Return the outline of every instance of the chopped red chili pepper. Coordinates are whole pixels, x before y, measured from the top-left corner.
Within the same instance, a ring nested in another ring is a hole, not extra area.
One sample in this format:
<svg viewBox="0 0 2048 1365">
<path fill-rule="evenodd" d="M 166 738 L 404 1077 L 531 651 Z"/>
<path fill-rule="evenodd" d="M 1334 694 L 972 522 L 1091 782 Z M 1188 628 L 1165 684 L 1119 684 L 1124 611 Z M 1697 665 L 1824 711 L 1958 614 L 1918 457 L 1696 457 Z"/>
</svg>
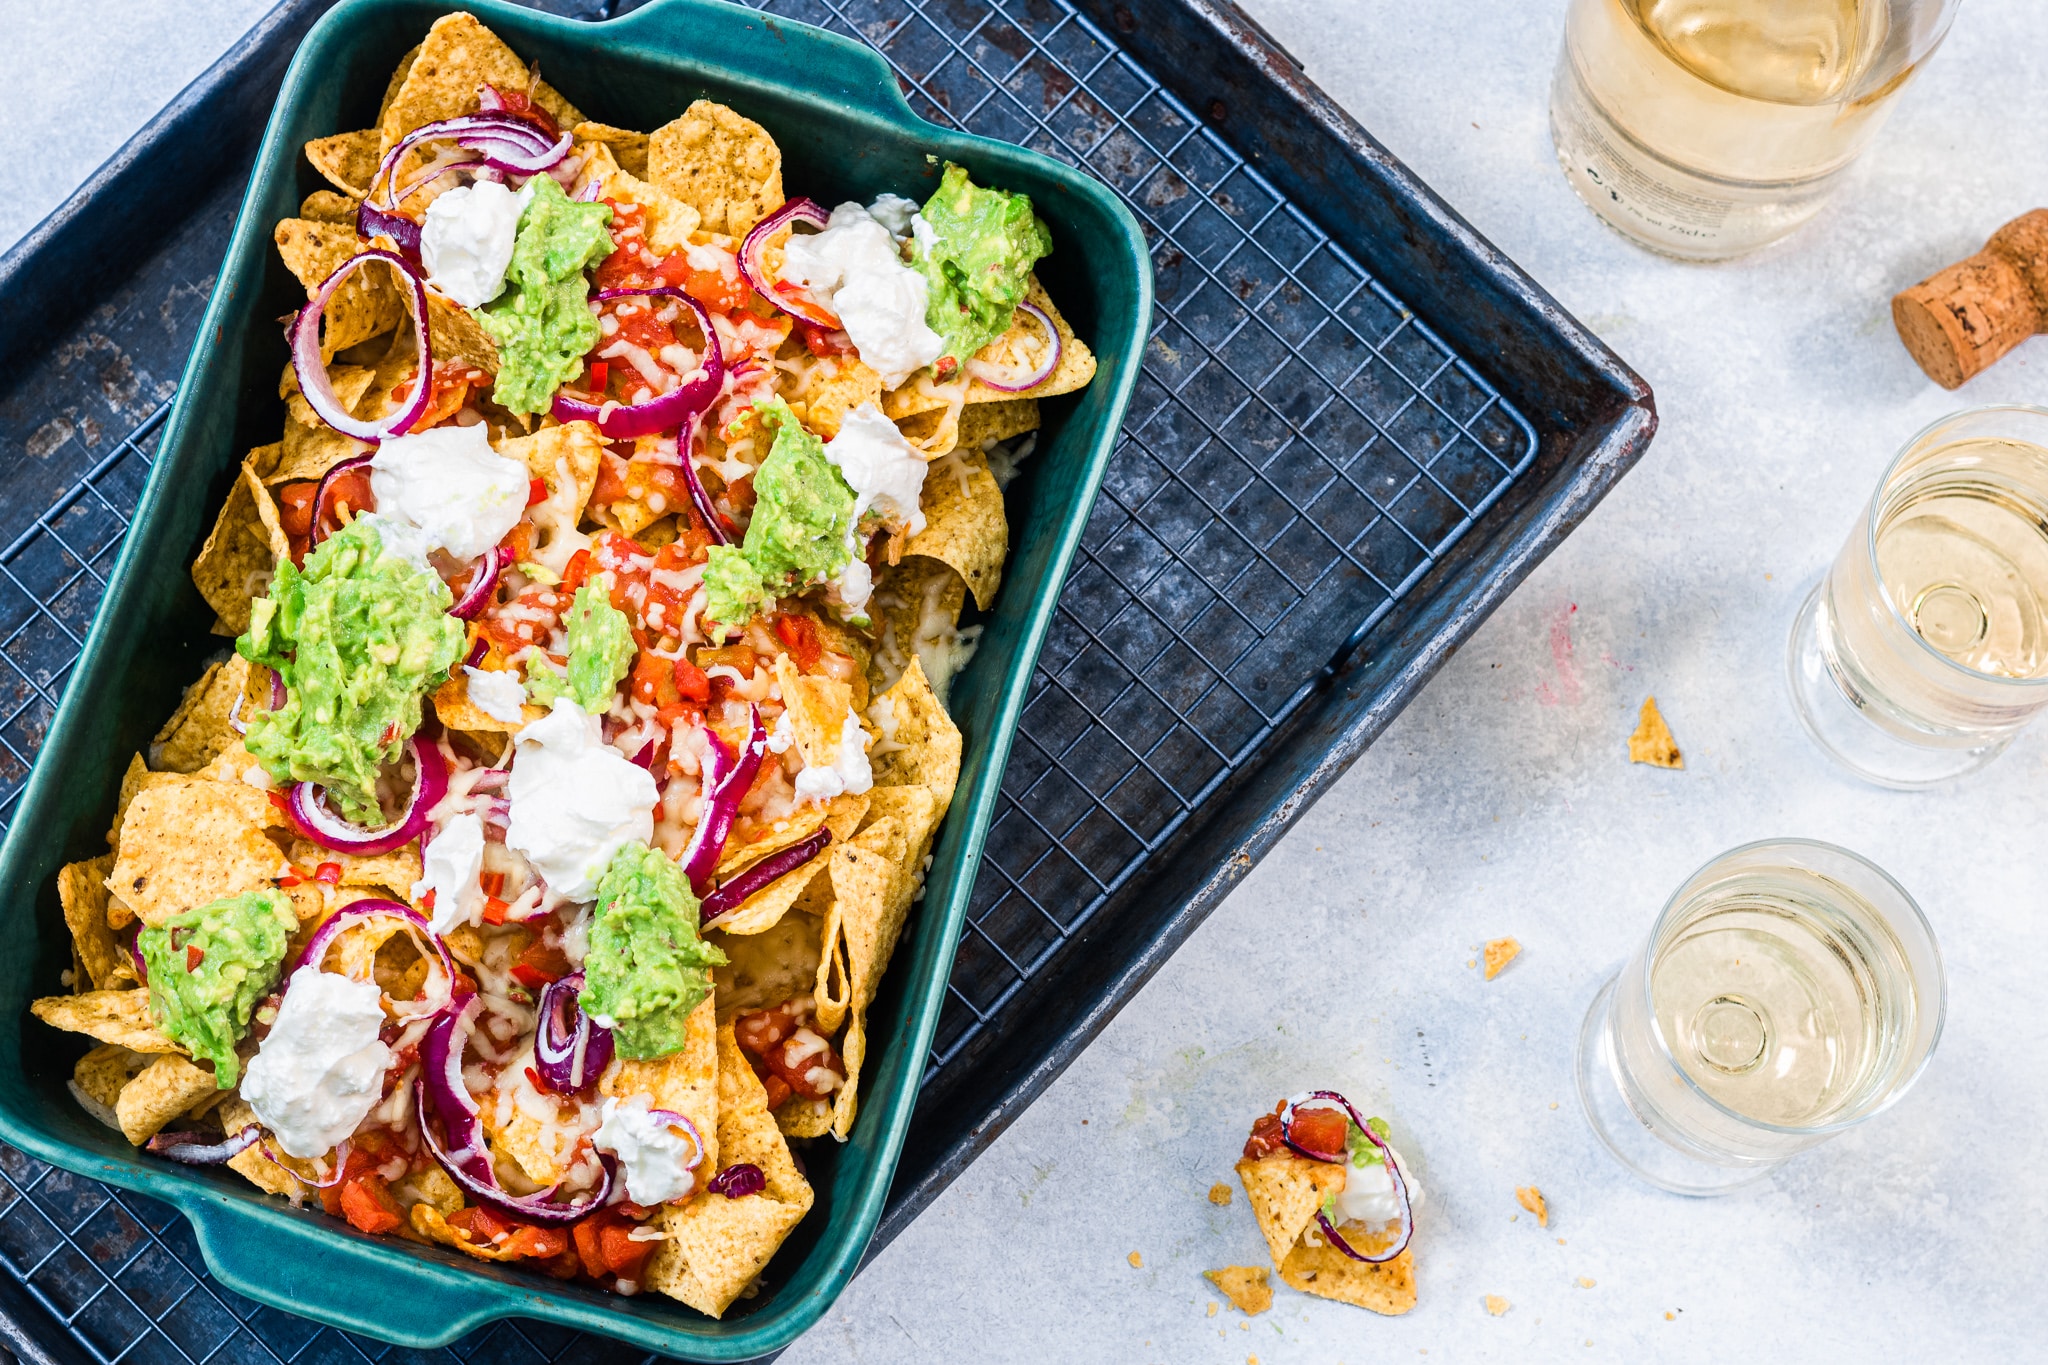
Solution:
<svg viewBox="0 0 2048 1365">
<path fill-rule="evenodd" d="M 529 483 L 528 494 L 526 506 L 531 507 L 545 501 L 549 495 L 548 488 L 545 480 L 540 478 L 532 478 Z"/>
<path fill-rule="evenodd" d="M 195 944 L 186 946 L 186 971 L 194 973 L 205 959 L 205 951 Z"/>
<path fill-rule="evenodd" d="M 480 889 L 489 897 L 497 897 L 502 896 L 505 879 L 505 873 L 501 871 L 483 872 L 479 878 Z"/>
<path fill-rule="evenodd" d="M 321 862 L 316 868 L 313 879 L 331 886 L 339 886 L 344 871 L 339 863 L 331 862 Z"/>
<path fill-rule="evenodd" d="M 487 897 L 482 915 L 484 922 L 493 925 L 501 925 L 505 923 L 509 906 L 507 902 L 494 896 Z"/>
<path fill-rule="evenodd" d="M 340 1195 L 340 1211 L 348 1222 L 360 1231 L 373 1234 L 389 1233 L 404 1224 L 405 1218 L 382 1178 L 375 1174 L 366 1173 L 344 1182 Z"/>
</svg>

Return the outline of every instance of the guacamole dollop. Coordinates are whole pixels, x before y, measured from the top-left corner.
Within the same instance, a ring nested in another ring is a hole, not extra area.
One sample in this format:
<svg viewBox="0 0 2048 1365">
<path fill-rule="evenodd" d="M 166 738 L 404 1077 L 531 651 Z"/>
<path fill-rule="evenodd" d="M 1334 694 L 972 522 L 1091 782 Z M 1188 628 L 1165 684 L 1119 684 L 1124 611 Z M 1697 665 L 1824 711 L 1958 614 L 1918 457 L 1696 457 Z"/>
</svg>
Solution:
<svg viewBox="0 0 2048 1365">
<path fill-rule="evenodd" d="M 711 991 L 710 969 L 727 963 L 725 954 L 699 937 L 699 903 L 678 865 L 661 851 L 637 840 L 620 847 L 601 878 L 589 933 L 580 1006 L 595 1020 L 612 1029 L 618 1054 L 630 1059 L 655 1059 L 681 1050 L 686 1039 L 688 1015 Z"/>
<path fill-rule="evenodd" d="M 140 929 L 137 944 L 146 965 L 152 1018 L 167 1036 L 186 1047 L 195 1058 L 213 1062 L 218 1088 L 236 1085 L 241 1064 L 234 1048 L 247 1030 L 253 1010 L 276 982 L 288 943 L 298 924 L 287 895 L 271 889 L 250 892 L 184 911 L 159 925 Z"/>
<path fill-rule="evenodd" d="M 374 825 L 383 823 L 375 791 L 380 766 L 397 759 L 405 742 L 421 722 L 421 697 L 439 683 L 463 647 L 462 623 L 446 614 L 453 598 L 437 574 L 383 543 L 374 514 L 356 518 L 312 551 L 301 570 L 282 560 L 268 595 L 253 602 L 249 632 L 236 641 L 238 653 L 281 674 L 288 693 L 283 707 L 251 716 L 244 744 L 276 782 L 318 782 L 346 819 Z"/>
<path fill-rule="evenodd" d="M 826 454 L 822 440 L 804 428 L 780 397 L 756 407 L 763 426 L 775 431 L 771 449 L 754 476 L 756 503 L 740 551 L 748 567 L 742 569 L 729 546 L 721 556 L 715 546 L 706 567 L 707 617 L 724 626 L 740 626 L 766 601 L 835 577 L 854 557 L 855 492 Z"/>
<path fill-rule="evenodd" d="M 947 163 L 940 185 L 921 211 L 925 227 L 917 231 L 912 263 L 927 279 L 927 323 L 945 342 L 944 358 L 962 362 L 1008 331 L 1015 308 L 1027 294 L 1032 266 L 1053 249 L 1050 234 L 1025 195 L 973 185 L 964 167 Z"/>
<path fill-rule="evenodd" d="M 497 345 L 500 361 L 492 398 L 514 413 L 537 414 L 547 411 L 556 387 L 581 373 L 584 355 L 600 340 L 600 326 L 588 307 L 589 284 L 584 272 L 612 252 L 609 205 L 572 202 L 549 176 L 537 174 L 527 185 L 532 196 L 521 214 L 504 292 L 472 315 Z"/>
<path fill-rule="evenodd" d="M 630 670 L 637 650 L 627 617 L 611 604 L 604 589 L 594 584 L 579 587 L 565 620 L 569 652 L 566 677 L 537 667 L 527 680 L 527 694 L 535 704 L 550 708 L 557 697 L 567 696 L 586 712 L 599 715 L 610 707 L 618 684 Z"/>
</svg>

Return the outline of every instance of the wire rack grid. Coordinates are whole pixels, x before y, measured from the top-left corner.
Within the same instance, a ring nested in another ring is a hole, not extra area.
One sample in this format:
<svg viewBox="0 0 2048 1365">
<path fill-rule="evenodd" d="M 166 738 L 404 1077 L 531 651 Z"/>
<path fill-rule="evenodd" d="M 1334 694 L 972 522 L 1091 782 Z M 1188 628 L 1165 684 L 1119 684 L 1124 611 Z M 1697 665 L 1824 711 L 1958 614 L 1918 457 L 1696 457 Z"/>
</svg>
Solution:
<svg viewBox="0 0 2048 1365">
<path fill-rule="evenodd" d="M 927 1075 L 955 1060 L 1120 886 L 1126 885 L 1535 458 L 1534 432 L 1495 390 L 1095 24 L 1058 0 L 748 0 L 757 8 L 857 36 L 885 54 L 914 108 L 932 121 L 1023 144 L 1093 172 L 1125 196 L 1151 242 L 1159 304 L 1137 394 L 1042 658 L 1006 776 Z M 470 1362 L 616 1359 L 616 1345 L 531 1322 L 500 1322 L 438 1352 L 410 1353 L 261 1307 L 212 1282 L 184 1220 L 159 1202 L 109 1189 L 0 1146 L 0 1262 L 100 1362 L 353 1362 L 419 1356 Z M 0 828 L 4 826 L 94 610 L 166 411 L 159 407 L 0 555 Z"/>
</svg>

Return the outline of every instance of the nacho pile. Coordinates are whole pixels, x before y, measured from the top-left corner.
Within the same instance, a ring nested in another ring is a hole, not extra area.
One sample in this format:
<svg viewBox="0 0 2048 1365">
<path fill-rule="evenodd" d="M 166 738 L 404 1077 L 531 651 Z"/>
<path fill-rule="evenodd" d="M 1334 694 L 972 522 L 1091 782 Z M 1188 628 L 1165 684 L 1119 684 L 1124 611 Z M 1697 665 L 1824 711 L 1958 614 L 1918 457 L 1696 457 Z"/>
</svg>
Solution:
<svg viewBox="0 0 2048 1365">
<path fill-rule="evenodd" d="M 815 1199 L 796 1146 L 849 1136 L 874 1048 L 870 1015 L 959 776 L 962 742 L 945 699 L 979 632 L 959 619 L 999 593 L 1010 538 L 1001 488 L 1037 437 L 1040 401 L 1087 385 L 1096 363 L 1033 273 L 1054 242 L 1028 202 L 948 165 L 923 203 L 894 195 L 830 208 L 787 195 L 776 140 L 742 111 L 699 100 L 650 133 L 594 122 L 470 14 L 435 23 L 390 79 L 375 126 L 309 142 L 306 158 L 327 181 L 274 236 L 309 301 L 290 326 L 281 439 L 248 453 L 191 572 L 234 652 L 205 671 L 124 780 L 106 854 L 62 869 L 58 888 L 76 952 L 70 992 L 34 1002 L 39 1020 L 94 1039 L 71 1084 L 84 1109 L 169 1160 L 227 1164 L 263 1189 L 382 1233 L 629 1294 L 654 1289 L 717 1317 L 754 1284 Z"/>
</svg>

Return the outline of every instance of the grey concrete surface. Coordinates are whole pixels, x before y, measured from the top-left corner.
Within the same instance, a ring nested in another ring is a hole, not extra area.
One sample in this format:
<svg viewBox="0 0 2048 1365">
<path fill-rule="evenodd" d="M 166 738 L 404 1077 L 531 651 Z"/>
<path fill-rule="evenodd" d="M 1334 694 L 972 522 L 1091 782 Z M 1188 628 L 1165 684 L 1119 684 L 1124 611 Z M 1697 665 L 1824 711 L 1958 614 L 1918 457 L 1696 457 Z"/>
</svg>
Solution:
<svg viewBox="0 0 2048 1365">
<path fill-rule="evenodd" d="M 1578 204 L 1554 164 L 1544 115 L 1562 2 L 1251 0 L 1251 9 L 1364 124 L 1641 371 L 1656 389 L 1664 427 L 1641 467 L 1535 575 L 1053 1088 L 861 1278 L 787 1362 L 1585 1360 L 2015 1360 L 2040 1357 L 2037 1318 L 2048 1267 L 2048 1038 L 2038 981 L 2048 950 L 2048 744 L 2038 732 L 1958 789 L 1910 796 L 1865 788 L 1831 770 L 1795 725 L 1781 678 L 1784 637 L 1797 602 L 1843 539 L 1892 451 L 1929 420 L 1965 404 L 2048 400 L 2048 342 L 2034 341 L 1956 396 L 1926 382 L 1892 336 L 1886 300 L 2048 194 L 2048 13 L 2030 0 L 1974 0 L 1839 200 L 1799 236 L 1745 262 L 1686 267 L 1632 248 Z M 1787 833 L 1829 839 L 1873 856 L 1919 898 L 1941 936 L 1952 991 L 1946 1035 L 1920 1088 L 1881 1118 L 1788 1165 L 1759 1191 L 1689 1202 L 1640 1185 L 1606 1159 L 1578 1113 L 1569 1061 L 1585 1002 L 1681 879 L 1727 846 Z M 1310 1085 L 1333 1085 L 1386 1116 L 1429 1191 L 1417 1239 L 1420 1306 L 1393 1321 L 1281 1290 L 1273 1311 L 1249 1320 L 1217 1302 L 1200 1271 L 1264 1258 L 1245 1200 L 1211 1206 L 1252 1114 Z M 30 120 L 0 124 L 0 241 L 22 230 L 256 14 L 262 0 L 44 7 L 0 0 L 0 75 Z M 1687 754 L 1682 773 L 1628 765 L 1623 741 L 1654 692 Z M 1483 939 L 1513 934 L 1525 954 L 1491 984 L 1469 965 Z M 1513 1189 L 1533 1182 L 1551 1198 L 1549 1229 L 1518 1213 Z M 37 54 L 14 34 L 72 34 Z M 1498 1319 L 1481 1306 L 1489 1293 L 1514 1304 Z M 113 16 L 124 37 L 94 56 Z"/>
</svg>

